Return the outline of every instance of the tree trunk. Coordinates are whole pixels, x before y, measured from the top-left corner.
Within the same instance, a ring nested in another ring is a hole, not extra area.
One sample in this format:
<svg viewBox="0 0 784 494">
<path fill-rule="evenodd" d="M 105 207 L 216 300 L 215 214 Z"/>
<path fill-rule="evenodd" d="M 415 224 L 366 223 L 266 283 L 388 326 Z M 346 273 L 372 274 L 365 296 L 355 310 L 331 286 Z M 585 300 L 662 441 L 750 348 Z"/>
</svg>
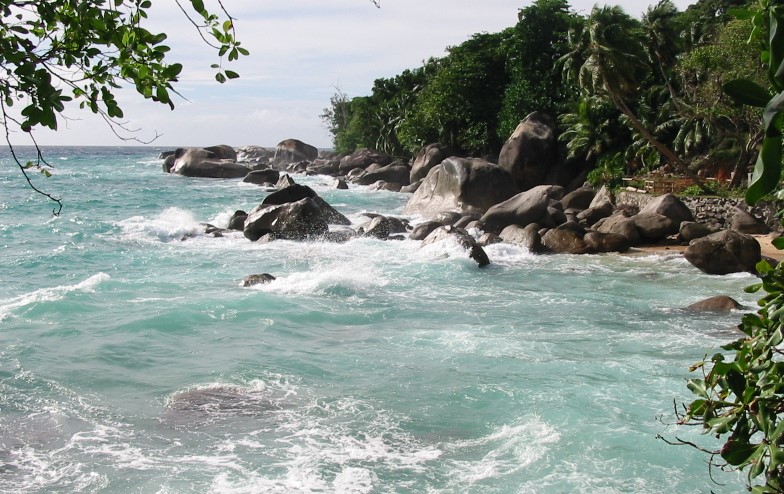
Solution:
<svg viewBox="0 0 784 494">
<path fill-rule="evenodd" d="M 747 172 L 748 167 L 751 163 L 749 157 L 753 155 L 753 151 L 761 142 L 764 136 L 763 132 L 758 132 L 758 133 L 750 135 L 746 145 L 742 148 L 741 155 L 736 164 L 733 174 L 732 180 L 730 184 L 730 188 L 739 188 Z"/>
<path fill-rule="evenodd" d="M 615 105 L 629 120 L 634 128 L 650 143 L 669 161 L 673 163 L 704 192 L 710 196 L 715 192 L 705 186 L 704 182 L 693 172 L 689 169 L 687 164 L 670 149 L 665 145 L 657 140 L 639 120 L 633 112 L 628 107 L 622 99 L 610 92 L 610 97 Z"/>
</svg>

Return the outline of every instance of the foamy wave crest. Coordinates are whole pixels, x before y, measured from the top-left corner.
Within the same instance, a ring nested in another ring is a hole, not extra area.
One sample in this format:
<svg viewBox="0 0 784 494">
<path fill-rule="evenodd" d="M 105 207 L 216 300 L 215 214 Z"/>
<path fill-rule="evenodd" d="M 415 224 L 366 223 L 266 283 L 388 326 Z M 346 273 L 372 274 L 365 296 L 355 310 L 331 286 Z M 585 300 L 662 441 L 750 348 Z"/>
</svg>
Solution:
<svg viewBox="0 0 784 494">
<path fill-rule="evenodd" d="M 257 285 L 253 288 L 265 292 L 280 293 L 290 295 L 326 295 L 345 296 L 360 295 L 372 292 L 376 289 L 387 285 L 388 281 L 372 268 L 363 266 L 347 265 L 334 266 L 310 272 L 296 273 L 284 277 L 280 277 L 268 284 Z"/>
<path fill-rule="evenodd" d="M 66 285 L 49 288 L 40 289 L 30 293 L 5 301 L 0 301 L 0 321 L 10 316 L 13 311 L 19 308 L 38 303 L 57 301 L 62 299 L 68 294 L 74 292 L 91 293 L 95 291 L 96 287 L 110 279 L 109 275 L 101 272 L 79 283 L 72 285 Z"/>
<path fill-rule="evenodd" d="M 134 240 L 148 241 L 153 239 L 164 242 L 202 235 L 204 231 L 204 227 L 194 219 L 190 212 L 174 207 L 168 208 L 152 219 L 141 216 L 135 216 L 116 223 L 122 230 L 125 237 Z"/>
<path fill-rule="evenodd" d="M 478 459 L 460 460 L 455 461 L 450 476 L 451 482 L 458 486 L 472 485 L 485 479 L 495 479 L 515 474 L 542 458 L 548 451 L 548 445 L 556 443 L 560 440 L 560 434 L 551 426 L 535 416 L 522 425 L 512 426 L 505 425 L 486 436 L 477 439 L 460 441 L 447 447 L 462 457 L 480 456 Z"/>
</svg>

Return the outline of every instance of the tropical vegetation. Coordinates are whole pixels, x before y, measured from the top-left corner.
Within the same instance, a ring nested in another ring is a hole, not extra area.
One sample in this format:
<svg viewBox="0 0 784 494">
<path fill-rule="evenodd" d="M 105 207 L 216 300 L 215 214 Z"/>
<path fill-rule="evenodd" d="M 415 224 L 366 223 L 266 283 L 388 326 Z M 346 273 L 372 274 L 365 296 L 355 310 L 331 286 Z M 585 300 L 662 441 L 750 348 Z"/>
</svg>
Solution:
<svg viewBox="0 0 784 494">
<path fill-rule="evenodd" d="M 676 410 L 681 425 L 695 425 L 724 442 L 718 450 L 706 449 L 692 442 L 680 440 L 676 442 L 699 448 L 710 454 L 710 466 L 746 471 L 747 488 L 754 493 L 784 493 L 784 362 L 782 358 L 784 338 L 784 262 L 773 267 L 764 259 L 756 268 L 761 281 L 746 290 L 752 293 L 762 293 L 757 312 L 744 315 L 738 328 L 744 336 L 723 347 L 721 352 L 694 364 L 691 370 L 701 372 L 700 377 L 690 379 L 687 385 L 696 398 L 680 411 Z M 762 142 L 752 181 L 746 194 L 747 203 L 754 204 L 767 194 L 776 192 L 781 197 L 782 135 L 784 128 L 784 5 L 772 0 L 760 0 L 754 8 L 736 10 L 733 14 L 742 19 L 751 19 L 751 41 L 761 43 L 761 59 L 767 68 L 765 85 L 751 78 L 739 78 L 726 81 L 721 88 L 739 105 L 764 109 L 764 116 L 757 140 Z M 780 249 L 784 248 L 784 237 L 773 242 Z"/>
<path fill-rule="evenodd" d="M 145 22 L 152 7 L 152 0 L 50 0 L 42 1 L 20 0 L 0 1 L 0 67 L 4 76 L 0 79 L 0 126 L 4 128 L 6 141 L 18 165 L 31 187 L 56 202 L 55 215 L 63 206 L 58 199 L 35 188 L 26 171 L 36 168 L 45 174 L 49 173 L 40 151 L 37 161 L 23 164 L 16 158 L 10 136 L 12 132 L 20 131 L 28 133 L 36 127 L 45 127 L 55 130 L 64 118 L 63 113 L 70 101 L 101 116 L 116 133 L 128 136 L 122 122 L 124 113 L 115 96 L 117 90 L 123 86 L 133 87 L 144 98 L 174 107 L 172 96 L 183 65 L 170 61 L 166 44 L 167 34 L 147 31 Z M 249 53 L 235 37 L 234 20 L 220 2 L 217 14 L 206 8 L 203 0 L 176 0 L 176 4 L 208 45 L 217 51 L 218 62 L 213 65 L 216 80 L 221 83 L 239 77 L 237 73 L 224 67 L 224 61 L 232 61 Z"/>
<path fill-rule="evenodd" d="M 759 46 L 748 47 L 753 27 L 749 21 L 730 15 L 737 8 L 760 9 L 751 0 L 701 0 L 680 12 L 671 0 L 659 0 L 638 19 L 618 6 L 596 6 L 586 16 L 573 12 L 567 0 L 538 0 L 519 10 L 518 23 L 498 33 L 477 33 L 461 44 L 447 48 L 446 56 L 431 59 L 394 77 L 376 79 L 369 95 L 352 98 L 339 90 L 322 116 L 333 137 L 337 152 L 347 153 L 364 146 L 407 158 L 432 141 L 448 145 L 458 154 L 495 158 L 520 121 L 533 111 L 547 112 L 558 120 L 563 159 L 582 167 L 596 183 L 618 183 L 622 175 L 645 174 L 667 165 L 673 173 L 689 177 L 706 194 L 713 190 L 705 180 L 707 176 L 739 187 L 754 163 L 763 135 L 760 128 L 761 109 L 739 106 L 721 90 L 726 82 L 740 78 L 761 83 L 767 79 L 764 65 L 759 58 Z"/>
</svg>

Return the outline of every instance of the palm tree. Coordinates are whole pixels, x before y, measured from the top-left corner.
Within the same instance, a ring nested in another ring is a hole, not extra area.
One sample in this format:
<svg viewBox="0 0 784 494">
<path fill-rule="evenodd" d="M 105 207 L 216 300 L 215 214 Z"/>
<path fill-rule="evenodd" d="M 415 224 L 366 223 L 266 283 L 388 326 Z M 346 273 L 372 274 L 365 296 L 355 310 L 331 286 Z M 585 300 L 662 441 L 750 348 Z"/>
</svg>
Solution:
<svg viewBox="0 0 784 494">
<path fill-rule="evenodd" d="M 558 139 L 566 143 L 567 157 L 571 159 L 581 158 L 590 163 L 594 163 L 600 156 L 613 148 L 617 143 L 615 138 L 617 134 L 614 130 L 618 127 L 617 119 L 611 117 L 608 113 L 607 108 L 611 108 L 606 103 L 590 97 L 581 98 L 575 113 L 567 113 L 560 116 L 560 120 L 563 130 Z"/>
<path fill-rule="evenodd" d="M 649 7 L 647 12 L 641 20 L 645 38 L 645 47 L 649 62 L 658 69 L 664 83 L 669 91 L 671 98 L 678 100 L 677 94 L 672 85 L 672 79 L 670 75 L 670 70 L 675 63 L 684 43 L 677 21 L 679 12 L 672 0 L 660 0 L 658 4 Z"/>
<path fill-rule="evenodd" d="M 608 98 L 627 118 L 631 126 L 653 146 L 669 161 L 673 163 L 696 184 L 708 193 L 709 191 L 698 177 L 689 169 L 687 164 L 670 149 L 658 140 L 642 123 L 627 103 L 627 99 L 635 95 L 645 74 L 650 70 L 643 48 L 642 35 L 638 22 L 627 14 L 619 6 L 600 6 L 596 5 L 593 9 L 581 33 L 570 36 L 573 50 L 558 60 L 563 66 L 564 75 L 567 80 L 575 81 L 582 91 L 595 96 Z"/>
</svg>

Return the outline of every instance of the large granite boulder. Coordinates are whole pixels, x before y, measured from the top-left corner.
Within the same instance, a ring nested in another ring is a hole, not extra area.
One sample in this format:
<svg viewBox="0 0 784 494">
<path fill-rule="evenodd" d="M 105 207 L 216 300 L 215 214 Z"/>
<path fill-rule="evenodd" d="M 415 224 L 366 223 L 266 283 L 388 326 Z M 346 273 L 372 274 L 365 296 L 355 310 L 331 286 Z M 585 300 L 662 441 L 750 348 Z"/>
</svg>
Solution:
<svg viewBox="0 0 784 494">
<path fill-rule="evenodd" d="M 422 148 L 417 154 L 414 160 L 410 174 L 410 183 L 414 183 L 421 179 L 425 178 L 431 169 L 440 164 L 443 160 L 452 155 L 451 151 L 448 146 L 438 143 L 433 143 Z"/>
<path fill-rule="evenodd" d="M 547 250 L 553 253 L 560 254 L 584 254 L 591 250 L 584 241 L 581 234 L 573 230 L 556 228 L 548 230 L 542 237 L 542 243 Z"/>
<path fill-rule="evenodd" d="M 618 211 L 612 215 L 599 221 L 593 226 L 594 230 L 603 233 L 609 233 L 621 235 L 626 238 L 630 245 L 637 245 L 641 239 L 641 234 L 635 223 L 634 217 L 627 217 L 622 211 Z"/>
<path fill-rule="evenodd" d="M 701 223 L 693 222 L 682 222 L 680 226 L 678 236 L 680 241 L 687 243 L 689 243 L 693 240 L 707 236 L 716 232 L 709 226 Z"/>
<path fill-rule="evenodd" d="M 438 221 L 426 221 L 416 226 L 409 235 L 410 240 L 423 240 L 431 233 L 435 230 L 440 227 L 445 226 L 442 222 Z"/>
<path fill-rule="evenodd" d="M 671 235 L 678 233 L 679 226 L 671 219 L 663 215 L 655 213 L 647 213 L 641 212 L 631 218 L 638 230 L 642 238 L 646 240 L 656 242 L 664 239 Z"/>
<path fill-rule="evenodd" d="M 320 207 L 313 198 L 305 198 L 298 201 L 275 205 L 266 205 L 262 204 L 250 211 L 244 225 L 243 233 L 248 239 L 255 241 L 266 235 L 270 234 L 275 238 L 299 240 L 325 235 L 330 230 Z"/>
<path fill-rule="evenodd" d="M 335 176 L 339 174 L 339 160 L 334 159 L 328 160 L 322 159 L 318 159 L 308 164 L 305 172 L 309 175 L 320 175 Z"/>
<path fill-rule="evenodd" d="M 539 225 L 535 224 L 530 224 L 525 227 L 514 225 L 510 225 L 503 229 L 499 235 L 502 240 L 507 243 L 520 246 L 526 249 L 531 253 L 540 253 L 544 251 L 542 242 L 542 238 L 539 232 Z"/>
<path fill-rule="evenodd" d="M 293 184 L 270 194 L 263 200 L 261 206 L 279 205 L 289 203 L 296 202 L 306 198 L 312 199 L 318 206 L 321 209 L 323 220 L 329 224 L 344 225 L 351 225 L 350 220 L 331 206 L 312 189 L 310 187 L 298 184 Z"/>
<path fill-rule="evenodd" d="M 477 262 L 479 267 L 483 267 L 491 263 L 485 251 L 476 241 L 473 237 L 464 230 L 450 226 L 444 226 L 437 229 L 427 236 L 423 242 L 422 246 L 450 240 L 455 242 L 461 247 L 467 251 L 469 257 Z"/>
<path fill-rule="evenodd" d="M 431 170 L 416 192 L 412 195 L 404 209 L 404 214 L 418 214 L 430 218 L 443 211 L 458 211 L 462 213 L 483 213 L 492 206 L 513 196 L 519 192 L 508 173 L 501 168 L 483 159 L 450 157 Z"/>
<path fill-rule="evenodd" d="M 548 174 L 558 163 L 557 122 L 550 116 L 540 112 L 535 112 L 528 115 L 518 126 L 502 148 L 499 158 L 499 166 L 508 171 L 520 190 L 524 191 L 536 186 L 543 184 Z"/>
<path fill-rule="evenodd" d="M 693 215 L 690 209 L 676 196 L 672 194 L 666 194 L 655 197 L 638 212 L 642 213 L 652 213 L 659 214 L 671 219 L 678 228 L 683 221 L 694 221 Z"/>
<path fill-rule="evenodd" d="M 403 186 L 409 185 L 409 177 L 410 173 L 408 167 L 401 165 L 390 164 L 379 168 L 373 171 L 367 171 L 353 178 L 352 182 L 359 185 L 370 185 L 380 181 L 386 182 L 392 184 L 399 184 L 398 189 Z"/>
<path fill-rule="evenodd" d="M 589 248 L 596 253 L 625 252 L 629 250 L 630 246 L 629 240 L 623 235 L 612 233 L 605 233 L 593 231 L 587 233 L 583 238 L 584 241 Z"/>
<path fill-rule="evenodd" d="M 276 184 L 280 178 L 280 172 L 272 169 L 261 169 L 249 172 L 244 178 L 242 182 L 260 185 L 269 184 Z"/>
<path fill-rule="evenodd" d="M 584 210 L 589 208 L 593 200 L 596 195 L 596 191 L 591 186 L 583 186 L 565 195 L 560 202 L 564 210 L 571 209 L 575 209 Z"/>
<path fill-rule="evenodd" d="M 748 212 L 736 207 L 734 213 L 731 219 L 729 229 L 742 233 L 752 235 L 764 235 L 770 233 L 770 228 L 762 221 L 758 219 Z"/>
<path fill-rule="evenodd" d="M 244 223 L 248 216 L 248 213 L 242 210 L 236 210 L 231 217 L 228 225 L 228 229 L 232 230 L 243 231 L 244 227 Z"/>
<path fill-rule="evenodd" d="M 318 149 L 313 146 L 296 139 L 287 139 L 280 142 L 276 147 L 273 159 L 273 166 L 277 167 L 286 166 L 289 164 L 304 161 L 314 161 L 318 156 Z"/>
<path fill-rule="evenodd" d="M 341 159 L 340 162 L 339 169 L 340 173 L 346 173 L 353 169 L 358 168 L 364 170 L 373 164 L 378 164 L 381 166 L 385 166 L 391 164 L 394 160 L 394 158 L 390 156 L 368 148 L 360 148 L 353 153 Z"/>
<path fill-rule="evenodd" d="M 207 148 L 178 148 L 173 156 L 168 157 L 166 161 L 171 163 L 170 173 L 191 177 L 210 178 L 241 178 L 248 174 L 250 169 L 243 165 L 236 163 L 236 154 L 230 146 L 214 146 Z"/>
<path fill-rule="evenodd" d="M 371 219 L 369 223 L 362 228 L 362 232 L 364 236 L 376 238 L 382 240 L 386 240 L 390 234 L 392 229 L 391 220 L 384 216 L 380 215 Z"/>
<path fill-rule="evenodd" d="M 590 207 L 582 211 L 576 215 L 576 219 L 586 226 L 591 227 L 601 220 L 610 216 L 614 210 L 614 206 L 609 202 L 605 202 Z"/>
<path fill-rule="evenodd" d="M 684 252 L 685 258 L 696 267 L 705 273 L 721 275 L 739 272 L 756 272 L 756 264 L 761 261 L 761 246 L 753 237 L 730 230 L 724 230 L 692 241 Z"/>
<path fill-rule="evenodd" d="M 251 145 L 238 149 L 236 158 L 238 162 L 261 162 L 268 163 L 274 156 L 276 150 L 254 145 Z"/>
<path fill-rule="evenodd" d="M 595 195 L 588 207 L 592 208 L 600 206 L 606 203 L 615 204 L 615 199 L 611 190 L 607 188 L 604 184 Z"/>
<path fill-rule="evenodd" d="M 561 186 L 541 185 L 520 193 L 491 207 L 481 218 L 486 231 L 498 233 L 511 224 L 524 227 L 532 223 L 540 223 L 548 214 L 548 208 L 563 197 L 564 190 Z"/>
</svg>

